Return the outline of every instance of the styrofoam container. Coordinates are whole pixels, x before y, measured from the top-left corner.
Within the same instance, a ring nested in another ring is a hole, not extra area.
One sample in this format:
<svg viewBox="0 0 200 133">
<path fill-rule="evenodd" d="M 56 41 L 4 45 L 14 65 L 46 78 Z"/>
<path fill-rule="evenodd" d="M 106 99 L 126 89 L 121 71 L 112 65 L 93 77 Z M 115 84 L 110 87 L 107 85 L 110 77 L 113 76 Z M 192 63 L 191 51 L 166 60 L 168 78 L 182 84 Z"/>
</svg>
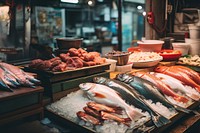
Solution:
<svg viewBox="0 0 200 133">
<path fill-rule="evenodd" d="M 200 39 L 191 39 L 187 38 L 186 37 L 185 42 L 190 44 L 189 53 L 191 55 L 200 55 Z"/>
<path fill-rule="evenodd" d="M 188 24 L 189 28 L 190 38 L 193 39 L 200 39 L 200 25 L 190 24 Z"/>
<path fill-rule="evenodd" d="M 164 43 L 164 41 L 156 40 L 145 40 L 141 41 L 137 41 L 138 46 L 142 52 L 157 52 L 161 50 L 162 46 Z"/>
<path fill-rule="evenodd" d="M 126 65 L 120 66 L 116 66 L 116 71 L 119 72 L 130 72 L 132 69 L 133 63 L 129 63 Z"/>
<path fill-rule="evenodd" d="M 111 72 L 115 71 L 116 67 L 116 65 L 117 61 L 113 59 L 106 59 L 106 62 L 110 64 L 109 71 Z"/>
<path fill-rule="evenodd" d="M 190 45 L 189 43 L 185 43 L 176 42 L 172 43 L 172 45 L 174 50 L 178 50 L 181 51 L 182 55 L 183 57 L 183 55 L 187 55 L 189 51 Z"/>
</svg>

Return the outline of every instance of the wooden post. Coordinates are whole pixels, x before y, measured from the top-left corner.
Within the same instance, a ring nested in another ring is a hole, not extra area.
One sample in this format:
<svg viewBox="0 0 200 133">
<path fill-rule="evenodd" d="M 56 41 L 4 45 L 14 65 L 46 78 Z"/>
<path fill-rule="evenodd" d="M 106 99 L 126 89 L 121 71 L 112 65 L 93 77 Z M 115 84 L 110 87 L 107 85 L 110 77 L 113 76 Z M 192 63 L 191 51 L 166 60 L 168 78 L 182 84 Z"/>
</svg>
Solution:
<svg viewBox="0 0 200 133">
<path fill-rule="evenodd" d="M 164 25 L 165 13 L 165 4 L 166 0 L 152 0 L 152 11 L 154 13 L 155 21 L 155 25 L 160 29 L 162 29 Z M 144 18 L 146 19 L 145 22 L 145 38 L 148 39 L 159 39 L 163 33 L 159 33 L 155 31 L 152 27 L 147 21 L 147 16 Z M 146 0 L 146 5 L 145 3 L 146 9 L 147 15 L 150 10 L 150 2 L 151 0 Z"/>
<path fill-rule="evenodd" d="M 122 0 L 118 0 L 118 50 L 120 50 L 121 52 L 122 48 Z"/>
</svg>

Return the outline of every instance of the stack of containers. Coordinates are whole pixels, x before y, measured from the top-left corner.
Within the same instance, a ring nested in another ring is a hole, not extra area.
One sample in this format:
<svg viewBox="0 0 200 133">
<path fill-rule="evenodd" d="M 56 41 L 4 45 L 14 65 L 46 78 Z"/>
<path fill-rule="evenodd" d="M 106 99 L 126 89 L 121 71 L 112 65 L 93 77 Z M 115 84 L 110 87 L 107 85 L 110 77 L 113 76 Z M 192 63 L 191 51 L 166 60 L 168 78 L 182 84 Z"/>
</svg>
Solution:
<svg viewBox="0 0 200 133">
<path fill-rule="evenodd" d="M 190 44 L 189 53 L 191 55 L 200 55 L 200 10 L 198 10 L 198 15 L 199 21 L 197 23 L 191 24 L 188 25 L 189 29 L 190 38 L 185 38 L 185 42 Z"/>
</svg>

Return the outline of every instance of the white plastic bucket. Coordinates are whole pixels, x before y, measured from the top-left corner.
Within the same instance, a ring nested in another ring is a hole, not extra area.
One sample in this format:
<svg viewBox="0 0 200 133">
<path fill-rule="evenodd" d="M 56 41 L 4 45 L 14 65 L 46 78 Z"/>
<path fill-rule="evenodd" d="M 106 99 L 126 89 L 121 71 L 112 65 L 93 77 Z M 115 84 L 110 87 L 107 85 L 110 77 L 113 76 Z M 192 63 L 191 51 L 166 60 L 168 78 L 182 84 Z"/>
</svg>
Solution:
<svg viewBox="0 0 200 133">
<path fill-rule="evenodd" d="M 182 55 L 183 57 L 183 55 L 187 55 L 189 51 L 190 45 L 189 43 L 185 43 L 175 42 L 176 43 L 172 43 L 173 48 L 174 50 L 178 50 L 181 51 Z"/>
<path fill-rule="evenodd" d="M 198 25 L 192 24 L 187 25 L 189 26 L 190 39 L 200 39 L 200 26 Z"/>
<path fill-rule="evenodd" d="M 191 55 L 200 55 L 200 39 L 190 39 L 186 38 L 185 41 L 185 42 L 190 44 L 189 53 Z"/>
</svg>

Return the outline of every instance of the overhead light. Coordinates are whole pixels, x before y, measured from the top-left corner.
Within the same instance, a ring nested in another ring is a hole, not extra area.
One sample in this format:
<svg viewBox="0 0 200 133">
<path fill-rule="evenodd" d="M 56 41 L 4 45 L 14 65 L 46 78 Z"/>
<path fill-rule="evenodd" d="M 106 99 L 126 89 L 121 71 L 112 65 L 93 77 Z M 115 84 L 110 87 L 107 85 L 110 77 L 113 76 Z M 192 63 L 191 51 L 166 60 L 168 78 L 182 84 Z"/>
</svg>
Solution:
<svg viewBox="0 0 200 133">
<path fill-rule="evenodd" d="M 61 2 L 72 3 L 78 3 L 80 1 L 78 0 L 61 0 Z"/>
<path fill-rule="evenodd" d="M 95 1 L 93 0 L 88 0 L 87 4 L 90 6 L 94 6 L 95 5 Z"/>
<path fill-rule="evenodd" d="M 138 8 L 136 9 L 141 10 L 142 8 L 142 6 L 140 5 L 136 7 Z"/>
</svg>

